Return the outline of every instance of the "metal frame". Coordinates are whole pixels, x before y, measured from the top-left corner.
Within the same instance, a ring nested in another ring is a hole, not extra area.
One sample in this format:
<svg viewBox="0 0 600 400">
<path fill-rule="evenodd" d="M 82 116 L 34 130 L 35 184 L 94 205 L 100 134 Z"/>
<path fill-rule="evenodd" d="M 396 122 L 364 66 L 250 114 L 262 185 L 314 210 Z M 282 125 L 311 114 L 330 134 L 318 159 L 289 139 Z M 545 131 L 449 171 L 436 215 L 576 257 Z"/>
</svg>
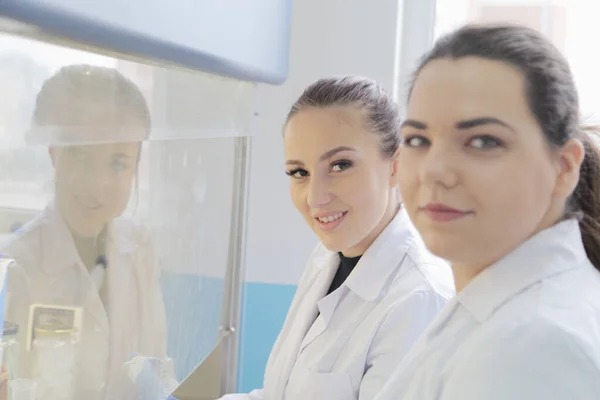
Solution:
<svg viewBox="0 0 600 400">
<path fill-rule="evenodd" d="M 395 85 L 394 97 L 398 103 L 402 115 L 404 115 L 405 109 L 406 87 L 410 75 L 416 66 L 419 59 L 432 45 L 434 40 L 435 20 L 436 0 L 399 0 L 398 11 L 397 46 L 396 54 Z"/>
<path fill-rule="evenodd" d="M 235 138 L 235 158 L 236 162 L 234 174 L 234 201 L 233 201 L 229 260 L 226 278 L 220 327 L 221 365 L 221 380 L 220 384 L 221 394 L 232 393 L 236 391 L 237 377 L 237 370 L 240 335 L 238 327 L 240 322 L 244 276 L 246 232 L 247 222 L 247 192 L 249 184 L 250 150 L 251 137 L 246 136 Z"/>
</svg>

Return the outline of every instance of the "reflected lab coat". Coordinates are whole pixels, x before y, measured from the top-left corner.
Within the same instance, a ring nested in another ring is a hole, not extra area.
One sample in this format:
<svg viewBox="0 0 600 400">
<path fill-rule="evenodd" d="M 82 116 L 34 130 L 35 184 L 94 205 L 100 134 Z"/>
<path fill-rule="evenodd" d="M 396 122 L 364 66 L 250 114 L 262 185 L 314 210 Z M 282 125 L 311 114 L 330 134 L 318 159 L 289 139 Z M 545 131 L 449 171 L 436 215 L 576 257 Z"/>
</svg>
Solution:
<svg viewBox="0 0 600 400">
<path fill-rule="evenodd" d="M 148 235 L 129 221 L 118 219 L 110 224 L 107 239 L 107 253 L 108 315 L 88 271 L 79 256 L 67 226 L 54 205 L 50 205 L 42 214 L 22 228 L 1 252 L 16 261 L 17 265 L 8 275 L 9 295 L 7 307 L 7 318 L 20 324 L 21 349 L 25 349 L 28 308 L 29 304 L 41 304 L 79 306 L 83 308 L 83 322 L 77 367 L 77 398 L 93 399 L 100 398 L 108 392 L 107 398 L 122 398 L 117 395 L 113 396 L 107 382 L 116 381 L 115 377 L 122 376 L 123 364 L 134 351 L 144 356 L 166 358 L 166 326 L 163 302 L 158 280 L 158 273 Z M 30 366 L 25 361 L 22 372 L 30 373 Z M 22 353 L 22 359 L 31 361 L 27 354 Z"/>
<path fill-rule="evenodd" d="M 537 234 L 506 257 L 482 272 L 451 301 L 430 326 L 388 382 L 376 400 L 521 400 L 595 400 L 600 398 L 600 275 L 587 258 L 582 242 L 577 220 L 568 220 Z"/>
<path fill-rule="evenodd" d="M 372 399 L 421 333 L 454 292 L 450 267 L 426 252 L 405 211 L 401 210 L 366 252 L 342 286 L 327 296 L 327 292 L 340 262 L 338 255 L 319 245 L 311 256 L 306 270 L 300 282 L 283 327 L 270 355 L 264 379 L 264 389 L 254 391 L 249 394 L 224 395 L 223 400 L 331 400 Z"/>
</svg>

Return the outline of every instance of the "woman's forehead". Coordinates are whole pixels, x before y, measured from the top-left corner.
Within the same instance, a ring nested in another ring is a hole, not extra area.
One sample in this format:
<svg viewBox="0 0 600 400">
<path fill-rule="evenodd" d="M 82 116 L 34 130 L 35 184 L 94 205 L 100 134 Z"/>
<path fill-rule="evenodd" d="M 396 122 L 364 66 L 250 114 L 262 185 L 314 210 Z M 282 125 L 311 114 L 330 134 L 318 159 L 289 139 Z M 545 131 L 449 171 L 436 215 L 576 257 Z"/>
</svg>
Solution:
<svg viewBox="0 0 600 400">
<path fill-rule="evenodd" d="M 523 82 L 523 76 L 517 68 L 503 62 L 474 57 L 467 57 L 458 59 L 442 59 L 431 61 L 421 70 L 416 79 L 408 105 L 407 112 L 411 118 L 424 119 L 442 117 L 458 120 L 489 116 L 508 118 L 517 118 L 530 113 Z"/>
<path fill-rule="evenodd" d="M 378 144 L 376 135 L 366 130 L 364 118 L 364 114 L 361 110 L 348 107 L 348 110 L 326 108 L 302 111 L 292 118 L 287 125 L 284 140 L 286 158 L 298 159 L 319 158 L 328 151 L 341 146 L 353 148 L 357 151 L 366 150 L 372 147 L 377 148 Z"/>
</svg>

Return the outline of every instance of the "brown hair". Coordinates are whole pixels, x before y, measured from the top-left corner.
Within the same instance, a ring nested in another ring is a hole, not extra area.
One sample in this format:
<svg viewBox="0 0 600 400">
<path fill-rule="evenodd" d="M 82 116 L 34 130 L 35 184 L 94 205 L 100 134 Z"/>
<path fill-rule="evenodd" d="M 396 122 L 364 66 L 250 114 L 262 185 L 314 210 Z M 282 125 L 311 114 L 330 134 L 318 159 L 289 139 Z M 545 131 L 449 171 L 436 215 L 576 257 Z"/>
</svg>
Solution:
<svg viewBox="0 0 600 400">
<path fill-rule="evenodd" d="M 149 108 L 141 91 L 132 81 L 115 69 L 111 68 L 81 64 L 65 66 L 45 82 L 37 96 L 33 118 L 34 124 L 38 126 L 53 125 L 57 123 L 57 119 L 65 116 L 70 120 L 81 118 L 85 118 L 89 115 L 99 116 L 102 120 L 121 120 L 127 118 L 134 118 L 142 123 L 148 137 L 151 127 L 151 122 Z"/>
<path fill-rule="evenodd" d="M 382 153 L 390 158 L 395 155 L 400 143 L 400 128 L 401 120 L 397 105 L 390 94 L 375 81 L 367 78 L 355 76 L 346 76 L 321 79 L 310 85 L 292 106 L 287 116 L 286 123 L 300 111 L 306 108 L 321 108 L 341 106 L 355 106 L 365 113 L 367 129 L 378 136 Z"/>
<path fill-rule="evenodd" d="M 581 140 L 585 148 L 585 155 L 580 171 L 579 183 L 567 203 L 566 218 L 578 216 L 584 246 L 588 257 L 594 266 L 600 271 L 600 152 L 590 133 L 600 133 L 599 127 L 580 127 L 580 112 L 578 95 L 572 74 L 567 61 L 557 48 L 539 33 L 532 29 L 514 25 L 467 25 L 439 39 L 431 50 L 424 56 L 414 74 L 410 86 L 409 97 L 416 78 L 421 70 L 431 61 L 444 58 L 455 59 L 474 56 L 507 63 L 518 68 L 523 74 L 529 107 L 543 131 L 549 145 L 554 148 L 559 148 L 572 138 Z"/>
<path fill-rule="evenodd" d="M 593 264 L 600 270 L 600 150 L 596 142 L 600 133 L 600 126 L 588 126 L 582 128 L 579 137 L 585 148 L 585 157 L 580 170 L 580 178 L 575 190 L 570 200 L 568 214 L 578 214 L 583 241 L 588 257 Z"/>
</svg>

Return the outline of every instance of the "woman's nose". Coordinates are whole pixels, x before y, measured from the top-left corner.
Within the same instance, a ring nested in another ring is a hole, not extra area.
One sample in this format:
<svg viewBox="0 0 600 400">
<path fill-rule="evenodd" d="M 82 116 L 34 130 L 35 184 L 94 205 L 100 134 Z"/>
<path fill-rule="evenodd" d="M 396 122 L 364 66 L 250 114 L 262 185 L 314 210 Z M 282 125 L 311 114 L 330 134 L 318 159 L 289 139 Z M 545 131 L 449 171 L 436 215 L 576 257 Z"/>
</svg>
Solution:
<svg viewBox="0 0 600 400">
<path fill-rule="evenodd" d="M 329 181 L 326 177 L 317 177 L 313 176 L 308 186 L 308 190 L 307 201 L 308 205 L 312 208 L 319 208 L 324 206 L 328 204 L 332 201 L 333 197 L 332 193 L 330 192 Z"/>
<path fill-rule="evenodd" d="M 455 168 L 456 151 L 444 146 L 436 146 L 432 145 L 421 165 L 421 182 L 429 184 L 437 184 L 447 187 L 451 187 L 455 185 L 457 180 L 457 176 Z"/>
</svg>

